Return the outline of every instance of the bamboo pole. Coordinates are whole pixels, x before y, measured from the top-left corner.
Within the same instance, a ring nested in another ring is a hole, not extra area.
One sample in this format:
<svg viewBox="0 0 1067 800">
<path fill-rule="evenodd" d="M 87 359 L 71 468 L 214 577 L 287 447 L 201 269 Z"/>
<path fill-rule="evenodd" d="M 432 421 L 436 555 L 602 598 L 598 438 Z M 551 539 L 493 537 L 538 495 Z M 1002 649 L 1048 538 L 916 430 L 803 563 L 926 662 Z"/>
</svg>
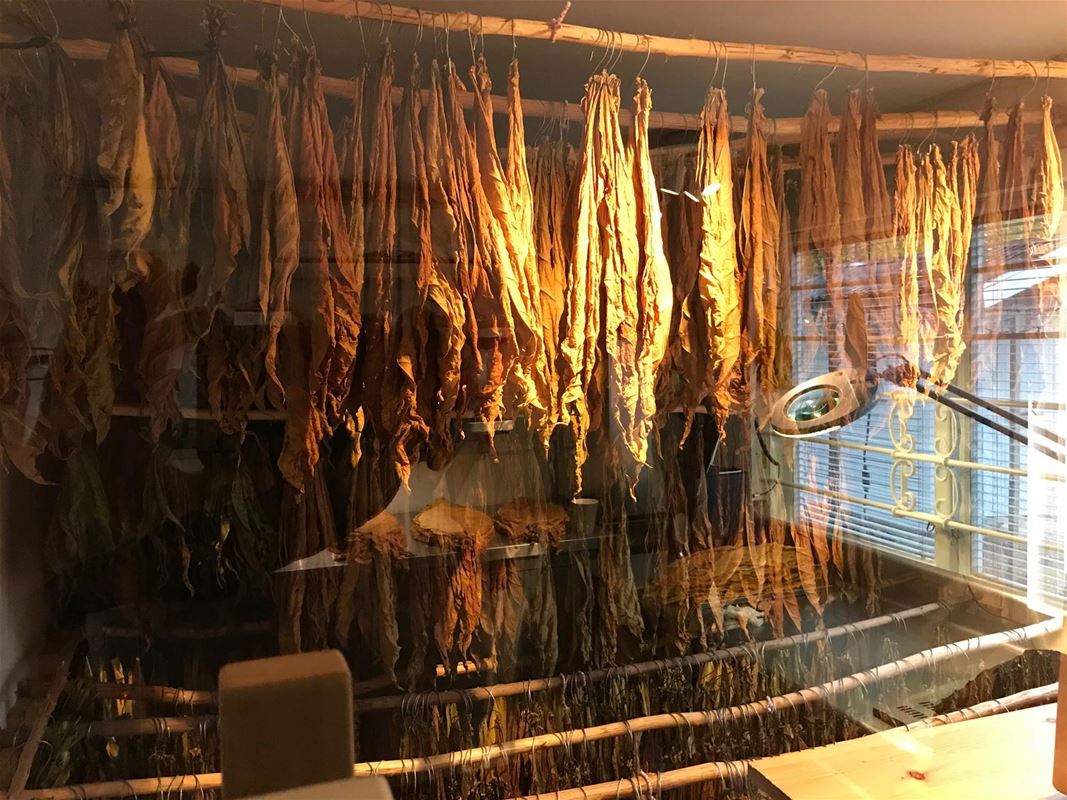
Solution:
<svg viewBox="0 0 1067 800">
<path fill-rule="evenodd" d="M 594 683 L 610 677 L 629 677 L 656 672 L 671 668 L 694 667 L 708 663 L 772 652 L 818 641 L 862 633 L 891 625 L 903 625 L 909 621 L 945 611 L 945 605 L 932 603 L 899 612 L 827 629 L 794 635 L 768 641 L 736 646 L 689 656 L 637 663 L 611 669 L 602 669 L 562 676 L 463 689 L 357 700 L 357 713 L 366 713 L 410 707 L 418 707 L 494 700 L 505 697 L 538 693 L 571 685 Z"/>
<path fill-rule="evenodd" d="M 24 790 L 16 800 L 99 800 L 103 798 L 110 798 L 172 796 L 177 797 L 180 793 L 219 790 L 223 785 L 221 772 L 188 775 L 109 781 L 71 785 L 45 789 Z"/>
<path fill-rule="evenodd" d="M 978 112 L 963 110 L 884 114 L 879 117 L 879 133 L 888 135 L 917 131 L 976 127 L 982 123 Z M 523 98 L 523 114 L 528 116 L 584 122 L 585 116 L 580 104 Z M 109 45 L 105 42 L 89 39 L 64 39 L 59 42 L 71 59 L 101 61 L 106 57 Z M 676 130 L 700 130 L 700 114 L 652 111 L 649 124 L 653 128 Z M 781 143 L 799 140 L 803 117 L 768 119 L 766 132 Z M 169 73 L 175 76 L 196 79 L 199 73 L 199 63 L 193 59 L 168 56 L 159 59 Z M 352 98 L 352 81 L 323 75 L 322 86 L 325 94 L 346 99 Z M 257 86 L 258 76 L 256 69 L 227 66 L 228 75 L 235 84 L 243 86 Z M 734 135 L 744 135 L 747 128 L 747 117 L 735 116 L 730 119 Z M 503 114 L 507 111 L 507 98 L 493 95 L 491 100 L 494 113 Z M 474 94 L 465 92 L 459 97 L 464 108 L 473 108 Z M 1041 111 L 1023 112 L 1024 122 L 1041 120 Z M 994 125 L 1006 124 L 1008 115 L 1005 111 L 994 114 Z M 393 89 L 393 102 L 399 106 L 404 90 L 398 87 Z M 840 129 L 839 117 L 832 117 L 829 126 L 831 133 Z M 620 124 L 627 125 L 630 119 L 630 112 L 623 109 L 620 113 Z M 665 154 L 669 148 L 659 148 L 653 155 Z M 680 152 L 691 149 L 691 145 L 678 146 Z M 429 93 L 423 90 L 424 99 Z"/>
<path fill-rule="evenodd" d="M 936 57 L 905 54 L 897 55 L 879 55 L 795 45 L 740 43 L 628 33 L 564 23 L 555 28 L 546 21 L 474 15 L 467 12 L 435 12 L 385 3 L 327 0 L 242 0 L 250 4 L 266 6 L 274 10 L 282 8 L 301 13 L 314 13 L 352 19 L 357 18 L 452 31 L 472 32 L 481 35 L 568 42 L 608 50 L 691 58 L 734 60 L 742 62 L 777 62 L 874 72 L 893 72 L 994 77 L 1067 78 L 1067 62 L 1050 60 L 1039 61 Z"/>
<path fill-rule="evenodd" d="M 387 776 L 441 770 L 455 770 L 471 765 L 484 766 L 494 761 L 541 750 L 567 747 L 649 731 L 668 730 L 686 726 L 704 726 L 780 712 L 866 687 L 879 681 L 962 657 L 997 650 L 1013 650 L 1025 645 L 1046 646 L 1047 640 L 1061 629 L 1063 620 L 1055 619 L 1021 628 L 983 636 L 922 651 L 897 661 L 801 690 L 727 708 L 651 715 L 579 729 L 543 734 L 486 746 L 419 758 L 365 762 L 354 765 L 356 776 Z"/>
<path fill-rule="evenodd" d="M 1026 690 L 1010 695 L 932 717 L 906 726 L 908 729 L 940 726 L 999 714 L 1051 703 L 1056 700 L 1059 683 L 1053 684 Z"/>
<path fill-rule="evenodd" d="M 617 798 L 643 797 L 649 793 L 657 797 L 661 791 L 677 789 L 718 779 L 745 778 L 750 762 L 745 761 L 703 763 L 654 775 L 648 775 L 546 793 L 513 798 L 510 800 L 613 800 Z M 905 727 L 911 729 L 944 725 L 1050 703 L 1055 699 L 1058 685 L 1054 684 L 1018 693 L 934 717 Z"/>
</svg>

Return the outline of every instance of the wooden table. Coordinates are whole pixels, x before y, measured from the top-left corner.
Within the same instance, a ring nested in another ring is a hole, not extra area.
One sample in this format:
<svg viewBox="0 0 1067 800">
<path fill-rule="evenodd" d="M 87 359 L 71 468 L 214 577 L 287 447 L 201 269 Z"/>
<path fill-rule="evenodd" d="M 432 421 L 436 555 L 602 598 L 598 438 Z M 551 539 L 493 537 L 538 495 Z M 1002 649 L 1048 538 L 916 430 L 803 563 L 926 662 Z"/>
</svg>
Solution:
<svg viewBox="0 0 1067 800">
<path fill-rule="evenodd" d="M 906 729 L 900 728 L 828 746 L 755 761 L 749 779 L 773 800 L 1044 800 L 1061 799 L 1051 784 L 1056 707 L 1052 704 L 944 726 Z"/>
</svg>

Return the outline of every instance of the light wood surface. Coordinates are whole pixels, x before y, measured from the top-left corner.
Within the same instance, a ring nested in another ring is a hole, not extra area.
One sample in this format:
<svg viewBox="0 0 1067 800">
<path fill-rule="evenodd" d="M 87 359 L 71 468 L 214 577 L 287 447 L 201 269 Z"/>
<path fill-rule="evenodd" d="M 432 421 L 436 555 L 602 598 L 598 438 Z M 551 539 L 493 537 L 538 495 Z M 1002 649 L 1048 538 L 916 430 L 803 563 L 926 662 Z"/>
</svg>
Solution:
<svg viewBox="0 0 1067 800">
<path fill-rule="evenodd" d="M 759 760 L 750 765 L 749 779 L 775 800 L 986 800 L 1050 800 L 1061 797 L 1051 784 L 1056 707 L 1052 704 L 944 726 L 897 729 L 829 746 Z"/>
<path fill-rule="evenodd" d="M 438 12 L 385 3 L 347 0 L 242 0 L 247 3 L 277 8 L 281 7 L 296 12 L 329 15 L 348 19 L 381 20 L 388 24 L 416 25 L 427 30 L 446 30 L 513 38 L 538 39 L 587 45 L 615 53 L 622 51 L 690 58 L 786 63 L 875 72 L 903 72 L 945 75 L 967 75 L 991 77 L 1067 78 L 1067 62 L 1056 60 L 995 60 L 976 58 L 948 58 L 906 54 L 881 55 L 784 44 L 741 43 L 629 33 L 564 23 L 554 31 L 548 21 L 476 15 L 466 11 Z"/>
</svg>

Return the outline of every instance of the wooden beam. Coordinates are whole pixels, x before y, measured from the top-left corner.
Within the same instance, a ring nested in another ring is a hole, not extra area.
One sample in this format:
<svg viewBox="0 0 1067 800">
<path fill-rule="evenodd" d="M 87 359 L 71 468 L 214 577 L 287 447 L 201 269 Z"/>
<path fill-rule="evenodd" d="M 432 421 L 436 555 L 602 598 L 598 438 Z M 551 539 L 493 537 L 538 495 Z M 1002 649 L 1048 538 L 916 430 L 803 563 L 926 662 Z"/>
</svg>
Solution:
<svg viewBox="0 0 1067 800">
<path fill-rule="evenodd" d="M 879 118 L 879 134 L 904 134 L 913 131 L 978 127 L 982 123 L 978 112 L 963 110 L 882 114 Z M 523 98 L 523 113 L 527 116 L 583 122 L 585 116 L 580 104 Z M 649 125 L 655 129 L 684 130 L 700 130 L 700 114 L 652 111 Z M 77 60 L 101 61 L 107 56 L 108 43 L 89 39 L 63 40 L 59 43 L 70 57 Z M 802 117 L 768 119 L 767 133 L 779 143 L 798 142 L 802 124 Z M 200 72 L 197 60 L 178 57 L 162 57 L 161 62 L 171 75 L 195 80 Z M 352 84 L 348 79 L 322 76 L 323 92 L 330 96 L 351 100 Z M 258 77 L 255 69 L 241 67 L 227 67 L 228 76 L 237 86 L 256 86 Z M 747 117 L 732 116 L 731 126 L 734 135 L 743 136 L 747 128 Z M 507 112 L 507 99 L 501 96 L 493 96 L 491 100 L 494 113 L 503 114 Z M 464 108 L 473 108 L 474 94 L 461 93 L 461 102 Z M 1024 121 L 1041 120 L 1041 111 L 1023 112 Z M 1004 125 L 1007 120 L 1007 112 L 998 112 L 994 118 L 995 125 Z M 622 110 L 619 123 L 627 126 L 630 121 L 630 111 Z M 393 100 L 398 106 L 402 99 L 403 88 L 395 87 Z M 839 117 L 832 117 L 829 131 L 836 132 L 839 128 Z M 429 92 L 423 90 L 424 100 Z M 284 84 L 284 74 L 279 77 Z"/>
<path fill-rule="evenodd" d="M 875 72 L 895 72 L 1005 78 L 1011 76 L 1021 77 L 1067 79 L 1067 62 L 1055 60 L 1000 60 L 912 55 L 879 55 L 795 45 L 740 43 L 628 33 L 564 23 L 554 30 L 548 21 L 483 16 L 462 12 L 436 12 L 384 3 L 349 0 L 241 0 L 246 4 L 353 19 L 357 18 L 484 35 L 565 42 L 621 51 L 689 58 L 732 60 L 740 62 L 774 62 Z"/>
</svg>

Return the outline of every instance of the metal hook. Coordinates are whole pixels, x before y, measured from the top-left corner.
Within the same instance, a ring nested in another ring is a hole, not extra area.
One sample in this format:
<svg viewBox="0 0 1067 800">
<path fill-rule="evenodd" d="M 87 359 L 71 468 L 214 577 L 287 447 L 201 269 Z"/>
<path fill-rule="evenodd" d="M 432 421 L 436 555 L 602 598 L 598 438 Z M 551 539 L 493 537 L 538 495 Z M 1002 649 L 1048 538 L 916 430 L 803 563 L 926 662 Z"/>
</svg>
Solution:
<svg viewBox="0 0 1067 800">
<path fill-rule="evenodd" d="M 513 17 L 511 20 L 512 38 L 512 60 L 514 61 L 516 57 L 517 51 L 517 43 L 515 27 L 515 20 Z"/>
<path fill-rule="evenodd" d="M 1031 86 L 1025 95 L 1020 99 L 1020 104 L 1024 103 L 1030 96 L 1033 92 L 1039 80 L 1039 74 L 1035 66 L 1031 61 L 1026 62 L 1033 71 L 1034 75 Z"/>
<path fill-rule="evenodd" d="M 725 56 L 723 67 L 723 74 L 721 86 L 721 90 L 725 90 L 726 84 L 726 80 L 729 62 L 729 48 L 724 44 L 723 48 Z"/>
<path fill-rule="evenodd" d="M 651 52 L 651 37 L 647 34 L 645 35 L 646 45 L 646 57 L 636 77 L 640 79 L 649 61 Z"/>
<path fill-rule="evenodd" d="M 815 86 L 813 91 L 817 91 L 834 73 L 838 68 L 840 63 L 840 59 L 839 55 L 835 55 L 835 63 L 833 67 Z"/>
</svg>

